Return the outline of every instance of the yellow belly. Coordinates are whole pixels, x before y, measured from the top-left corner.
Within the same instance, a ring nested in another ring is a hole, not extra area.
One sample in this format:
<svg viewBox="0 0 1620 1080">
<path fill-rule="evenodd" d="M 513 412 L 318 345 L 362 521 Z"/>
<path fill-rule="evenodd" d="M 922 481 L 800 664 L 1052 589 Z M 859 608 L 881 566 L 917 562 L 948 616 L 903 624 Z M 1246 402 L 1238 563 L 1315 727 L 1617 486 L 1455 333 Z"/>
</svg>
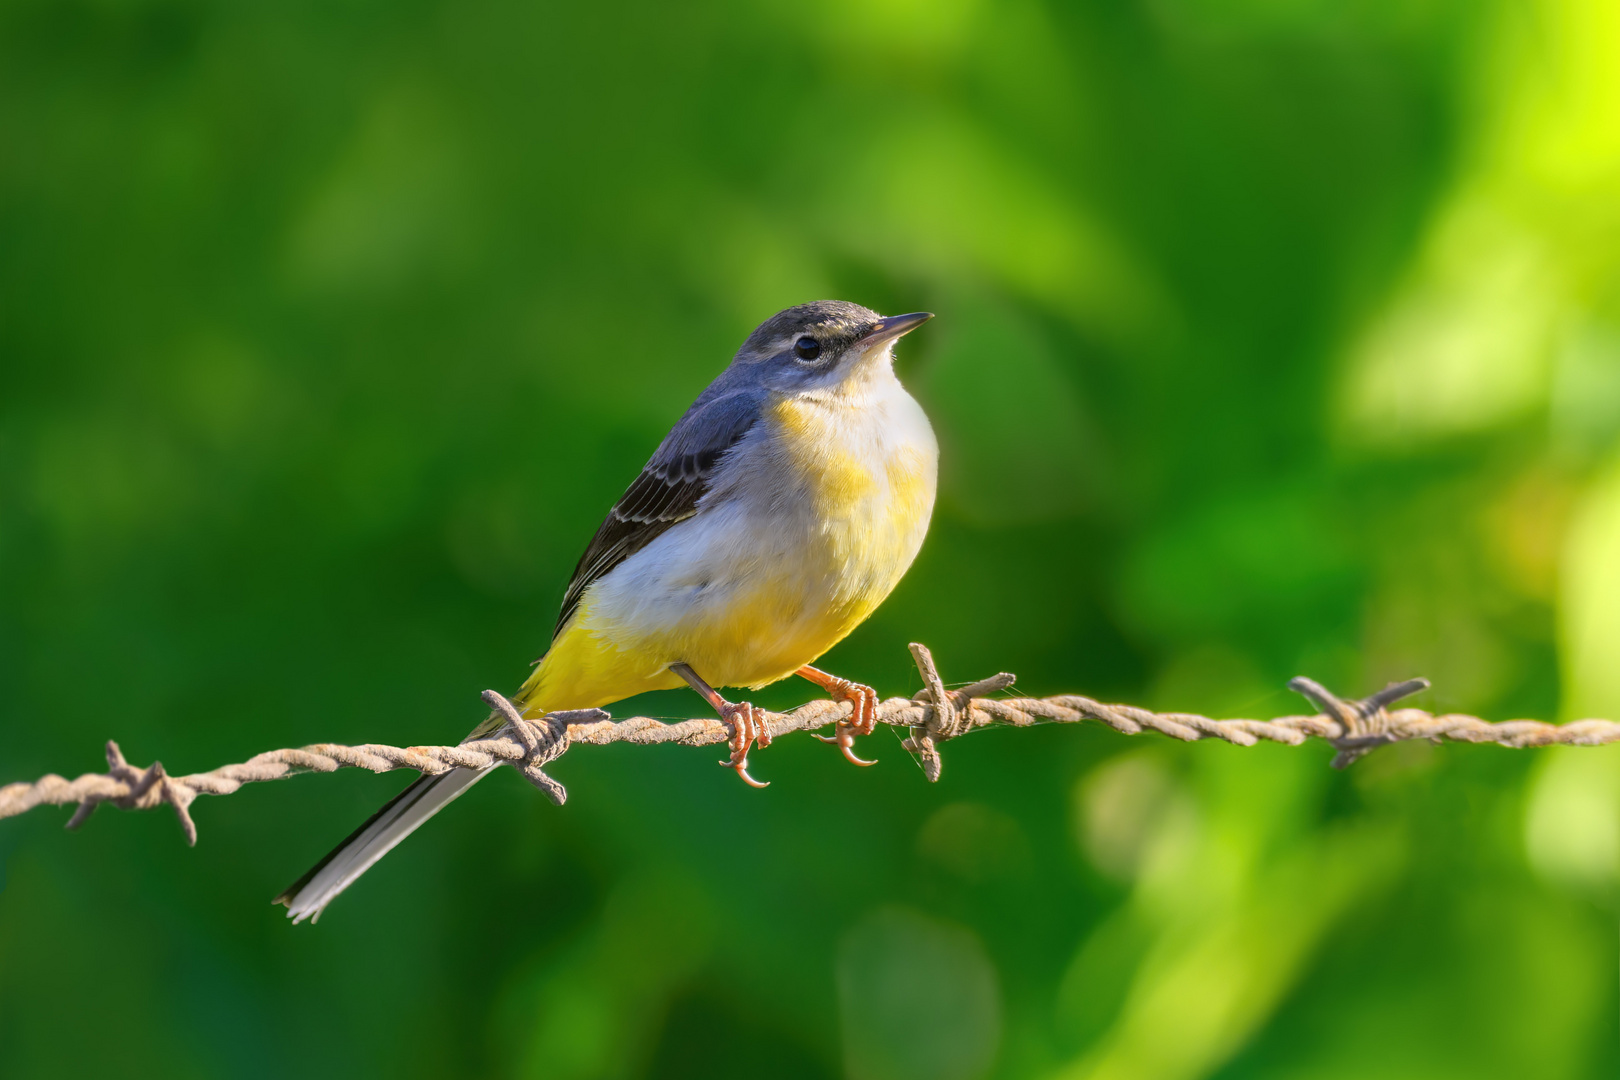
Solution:
<svg viewBox="0 0 1620 1080">
<path fill-rule="evenodd" d="M 520 699 L 528 713 L 601 706 L 646 691 L 684 685 L 668 666 L 682 661 L 713 685 L 758 687 L 786 677 L 823 654 L 869 616 L 904 575 L 921 543 L 934 498 L 934 459 L 931 438 L 920 445 L 894 438 L 885 428 L 853 433 L 826 407 L 789 400 L 776 406 L 770 417 L 777 435 L 748 467 L 780 481 L 772 498 L 739 502 L 741 520 L 715 525 L 716 513 L 687 520 L 641 551 L 586 591 L 579 610 L 525 683 Z M 713 578 L 729 575 L 722 601 L 706 602 L 703 592 Z M 649 606 L 643 594 L 663 588 L 676 600 Z M 718 531 L 711 543 L 704 530 Z"/>
<path fill-rule="evenodd" d="M 640 693 L 683 686 L 683 680 L 669 670 L 671 664 L 684 661 L 713 685 L 758 687 L 783 679 L 822 655 L 869 615 L 882 597 L 874 598 L 864 610 L 828 611 L 825 618 L 793 622 L 790 633 L 783 634 L 782 605 L 763 589 L 760 595 L 729 607 L 726 613 L 698 620 L 664 633 L 638 635 L 606 634 L 590 629 L 586 608 L 559 636 L 524 685 L 519 699 L 527 714 L 602 706 Z"/>
</svg>

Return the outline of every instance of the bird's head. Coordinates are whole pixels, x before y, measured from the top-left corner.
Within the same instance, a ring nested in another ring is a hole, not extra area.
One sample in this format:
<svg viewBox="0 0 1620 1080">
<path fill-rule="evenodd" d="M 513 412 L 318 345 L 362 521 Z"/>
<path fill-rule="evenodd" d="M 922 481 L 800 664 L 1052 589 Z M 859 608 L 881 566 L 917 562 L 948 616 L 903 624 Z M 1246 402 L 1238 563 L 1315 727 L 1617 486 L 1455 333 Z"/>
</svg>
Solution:
<svg viewBox="0 0 1620 1080">
<path fill-rule="evenodd" d="M 842 301 L 818 301 L 789 308 L 767 319 L 747 339 L 738 353 L 734 364 L 755 369 L 756 377 L 769 389 L 784 393 L 837 388 L 850 380 L 874 371 L 889 371 L 894 341 L 934 316 L 927 312 L 885 317 L 860 305 Z"/>
</svg>

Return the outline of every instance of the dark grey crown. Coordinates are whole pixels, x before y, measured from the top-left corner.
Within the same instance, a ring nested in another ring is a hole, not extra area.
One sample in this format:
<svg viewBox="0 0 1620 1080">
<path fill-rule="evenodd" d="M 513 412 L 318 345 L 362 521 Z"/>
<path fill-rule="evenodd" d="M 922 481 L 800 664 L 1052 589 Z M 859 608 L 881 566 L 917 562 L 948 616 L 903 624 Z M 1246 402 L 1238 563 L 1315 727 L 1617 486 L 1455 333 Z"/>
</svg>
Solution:
<svg viewBox="0 0 1620 1080">
<path fill-rule="evenodd" d="M 839 351 L 863 335 L 883 318 L 878 313 L 854 303 L 834 300 L 822 300 L 794 306 L 778 313 L 765 321 L 749 335 L 738 354 L 759 355 L 784 337 L 793 338 L 803 334 L 812 334 L 830 351 Z"/>
</svg>

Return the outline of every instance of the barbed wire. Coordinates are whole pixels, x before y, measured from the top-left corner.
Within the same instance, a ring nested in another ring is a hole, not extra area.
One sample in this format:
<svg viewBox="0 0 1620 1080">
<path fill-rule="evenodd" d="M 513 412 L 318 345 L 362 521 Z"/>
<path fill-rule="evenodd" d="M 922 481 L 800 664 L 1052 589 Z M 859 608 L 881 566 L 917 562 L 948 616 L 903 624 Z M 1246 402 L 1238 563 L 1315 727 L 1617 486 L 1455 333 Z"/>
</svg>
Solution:
<svg viewBox="0 0 1620 1080">
<path fill-rule="evenodd" d="M 1516 748 L 1556 745 L 1597 745 L 1620 741 L 1620 723 L 1591 718 L 1558 725 L 1526 719 L 1492 723 L 1463 713 L 1437 715 L 1416 708 L 1389 710 L 1390 704 L 1430 686 L 1423 678 L 1396 683 L 1362 700 L 1342 700 L 1309 678 L 1295 678 L 1288 686 L 1318 706 L 1317 714 L 1281 716 L 1270 720 L 1216 719 L 1189 713 L 1161 713 L 1129 705 L 1103 703 L 1079 694 L 1043 698 L 989 697 L 1012 687 L 1016 677 L 1004 672 L 951 691 L 946 689 L 928 648 L 914 643 L 910 647 L 925 687 L 911 698 L 889 698 L 878 705 L 876 722 L 910 729 L 901 745 L 917 757 L 928 781 L 938 781 L 942 767 L 939 744 L 984 727 L 1096 721 L 1128 736 L 1150 731 L 1183 741 L 1217 739 L 1243 747 L 1267 741 L 1296 746 L 1318 737 L 1338 749 L 1332 765 L 1340 769 L 1379 746 L 1418 739 L 1489 743 Z M 129 764 L 115 741 L 106 743 L 108 770 L 68 780 L 52 773 L 35 782 L 0 786 L 0 818 L 15 816 L 42 805 L 77 805 L 66 827 L 77 830 L 102 803 L 128 810 L 172 806 L 191 845 L 198 835 L 189 807 L 199 795 L 227 795 L 247 784 L 346 768 L 362 768 L 377 773 L 406 769 L 432 776 L 453 769 L 511 765 L 560 806 L 567 790 L 541 769 L 575 745 L 620 743 L 701 746 L 726 742 L 733 734 L 730 724 L 708 717 L 669 723 L 644 716 L 615 721 L 602 709 L 558 712 L 530 721 L 500 693 L 486 690 L 482 697 L 507 723 L 493 735 L 452 746 L 412 746 L 319 744 L 258 754 L 244 762 L 184 776 L 170 776 L 159 761 L 144 769 Z M 823 698 L 785 713 L 756 712 L 772 738 L 846 721 L 853 711 L 850 703 Z"/>
</svg>

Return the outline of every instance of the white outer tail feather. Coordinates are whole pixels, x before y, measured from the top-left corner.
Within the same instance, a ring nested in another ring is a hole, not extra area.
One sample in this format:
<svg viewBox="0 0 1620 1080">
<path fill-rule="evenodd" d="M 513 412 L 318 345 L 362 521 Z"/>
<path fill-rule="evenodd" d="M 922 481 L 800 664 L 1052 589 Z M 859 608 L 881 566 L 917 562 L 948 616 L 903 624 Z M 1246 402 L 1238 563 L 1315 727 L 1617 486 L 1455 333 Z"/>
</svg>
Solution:
<svg viewBox="0 0 1620 1080">
<path fill-rule="evenodd" d="M 326 906 L 385 854 L 497 766 L 493 765 L 481 770 L 457 768 L 434 776 L 423 777 L 411 784 L 301 879 L 275 900 L 288 906 L 288 915 L 296 923 L 308 918 L 315 923 Z"/>
</svg>

